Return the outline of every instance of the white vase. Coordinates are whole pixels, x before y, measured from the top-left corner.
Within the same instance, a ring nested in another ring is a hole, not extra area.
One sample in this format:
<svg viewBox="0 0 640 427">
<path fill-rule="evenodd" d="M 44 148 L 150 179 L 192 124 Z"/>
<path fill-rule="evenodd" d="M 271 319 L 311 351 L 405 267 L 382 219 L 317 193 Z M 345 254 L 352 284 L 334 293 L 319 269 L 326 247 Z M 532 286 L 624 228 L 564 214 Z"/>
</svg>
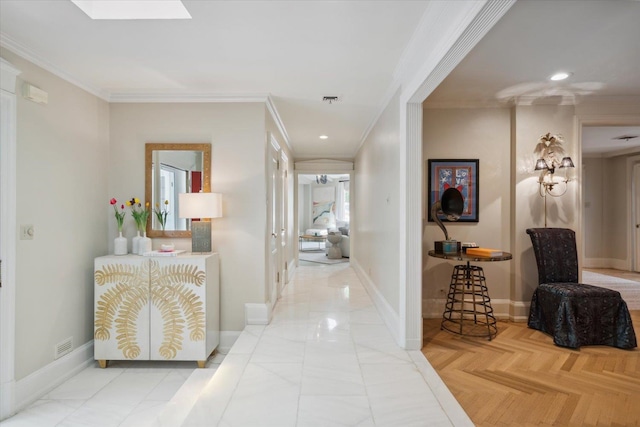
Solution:
<svg viewBox="0 0 640 427">
<path fill-rule="evenodd" d="M 122 235 L 122 231 L 119 231 L 119 236 L 114 239 L 114 255 L 126 255 L 127 253 L 127 239 Z"/>
<path fill-rule="evenodd" d="M 152 243 L 151 239 L 146 236 L 146 232 L 144 232 L 138 243 L 138 255 L 143 255 L 147 252 L 150 252 L 152 249 Z"/>
<path fill-rule="evenodd" d="M 138 254 L 139 250 L 139 243 L 142 238 L 140 234 L 140 233 L 139 229 L 136 236 L 132 238 L 132 249 L 131 253 L 136 254 Z"/>
</svg>

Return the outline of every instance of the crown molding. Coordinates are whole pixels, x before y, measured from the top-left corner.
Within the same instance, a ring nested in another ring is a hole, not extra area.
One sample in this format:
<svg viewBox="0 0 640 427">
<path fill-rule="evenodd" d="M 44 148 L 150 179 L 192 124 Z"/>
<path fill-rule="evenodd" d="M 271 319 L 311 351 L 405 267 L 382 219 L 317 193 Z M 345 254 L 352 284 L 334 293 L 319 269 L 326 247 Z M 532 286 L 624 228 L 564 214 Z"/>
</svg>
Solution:
<svg viewBox="0 0 640 427">
<path fill-rule="evenodd" d="M 233 94 L 201 93 L 174 93 L 158 92 L 132 93 L 122 92 L 118 93 L 114 92 L 110 96 L 108 100 L 111 103 L 266 103 L 269 97 L 269 94 Z"/>
<path fill-rule="evenodd" d="M 108 102 L 110 93 L 85 83 L 81 80 L 57 67 L 47 60 L 39 53 L 32 49 L 26 47 L 4 33 L 0 31 L 0 46 L 9 50 L 39 67 L 76 86 Z"/>
<path fill-rule="evenodd" d="M 423 103 L 423 110 L 444 109 L 482 109 L 509 108 L 513 106 L 513 102 L 502 102 L 493 100 L 489 101 L 477 100 L 466 100 L 462 101 L 453 101 L 427 102 Z"/>
<path fill-rule="evenodd" d="M 283 138 L 284 138 L 284 142 L 293 157 L 295 157 L 294 151 L 290 143 L 290 139 L 287 132 L 283 122 L 279 114 L 271 96 L 267 96 L 265 101 L 267 109 L 275 123 Z"/>
<path fill-rule="evenodd" d="M 109 98 L 109 103 L 264 103 L 276 126 L 284 139 L 284 143 L 292 154 L 294 153 L 290 143 L 290 139 L 272 98 L 269 94 L 226 94 L 204 93 L 126 93 L 113 93 Z"/>
<path fill-rule="evenodd" d="M 591 95 L 580 98 L 580 104 L 583 105 L 612 105 L 610 104 L 620 105 L 622 104 L 627 105 L 640 104 L 640 96 L 636 95 L 619 95 L 615 96 L 599 95 Z"/>
</svg>

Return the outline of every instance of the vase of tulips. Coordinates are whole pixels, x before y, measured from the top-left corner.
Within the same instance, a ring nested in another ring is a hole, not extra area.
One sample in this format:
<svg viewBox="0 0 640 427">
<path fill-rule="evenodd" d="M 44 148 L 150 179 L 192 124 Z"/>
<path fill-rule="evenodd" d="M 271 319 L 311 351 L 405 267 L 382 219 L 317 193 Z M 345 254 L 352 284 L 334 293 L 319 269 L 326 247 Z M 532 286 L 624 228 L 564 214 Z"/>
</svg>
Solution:
<svg viewBox="0 0 640 427">
<path fill-rule="evenodd" d="M 132 239 L 133 245 L 132 252 L 136 254 L 141 255 L 147 252 L 151 251 L 151 240 L 146 235 L 146 225 L 149 214 L 149 204 L 148 202 L 143 205 L 138 198 L 134 197 L 126 203 L 131 209 L 131 213 L 136 223 L 137 235 Z"/>
<path fill-rule="evenodd" d="M 114 255 L 127 255 L 127 240 L 122 234 L 123 223 L 125 215 L 126 214 L 124 204 L 121 204 L 118 209 L 116 198 L 111 198 L 110 203 L 113 207 L 117 223 L 118 232 L 118 236 L 114 240 Z"/>
</svg>

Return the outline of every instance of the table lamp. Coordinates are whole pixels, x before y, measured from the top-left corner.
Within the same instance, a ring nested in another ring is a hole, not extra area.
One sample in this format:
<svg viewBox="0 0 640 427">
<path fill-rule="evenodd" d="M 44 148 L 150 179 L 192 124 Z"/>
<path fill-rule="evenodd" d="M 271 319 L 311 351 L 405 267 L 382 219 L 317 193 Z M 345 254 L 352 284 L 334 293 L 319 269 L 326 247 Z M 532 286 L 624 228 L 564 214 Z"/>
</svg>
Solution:
<svg viewBox="0 0 640 427">
<path fill-rule="evenodd" d="M 179 217 L 191 219 L 192 247 L 192 252 L 211 252 L 211 222 L 206 219 L 222 217 L 222 195 L 219 193 L 179 193 Z"/>
</svg>

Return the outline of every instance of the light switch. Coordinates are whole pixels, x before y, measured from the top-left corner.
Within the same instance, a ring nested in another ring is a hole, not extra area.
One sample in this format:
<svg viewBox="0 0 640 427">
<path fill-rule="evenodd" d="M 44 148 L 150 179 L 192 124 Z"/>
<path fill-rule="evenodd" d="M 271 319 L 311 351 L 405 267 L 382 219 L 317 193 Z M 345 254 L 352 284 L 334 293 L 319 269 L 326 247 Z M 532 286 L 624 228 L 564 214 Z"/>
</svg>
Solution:
<svg viewBox="0 0 640 427">
<path fill-rule="evenodd" d="M 23 240 L 34 240 L 35 230 L 33 225 L 21 225 L 20 228 L 20 239 Z"/>
</svg>

